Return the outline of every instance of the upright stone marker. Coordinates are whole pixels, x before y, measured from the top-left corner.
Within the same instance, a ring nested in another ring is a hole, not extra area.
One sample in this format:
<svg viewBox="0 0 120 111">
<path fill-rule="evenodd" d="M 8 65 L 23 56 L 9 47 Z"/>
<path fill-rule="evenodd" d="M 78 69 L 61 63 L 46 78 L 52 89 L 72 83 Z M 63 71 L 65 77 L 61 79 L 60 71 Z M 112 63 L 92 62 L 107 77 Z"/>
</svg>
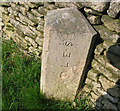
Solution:
<svg viewBox="0 0 120 111">
<path fill-rule="evenodd" d="M 81 77 L 83 73 L 84 68 L 90 47 L 93 40 L 92 38 L 96 35 L 96 33 L 90 25 L 85 18 L 77 9 L 71 8 L 63 8 L 65 9 L 60 9 L 49 11 L 46 18 L 44 30 L 44 38 L 43 49 L 42 60 L 41 81 L 41 89 L 44 94 L 49 98 L 53 98 L 61 100 L 74 100 L 76 93 L 78 89 Z"/>
</svg>

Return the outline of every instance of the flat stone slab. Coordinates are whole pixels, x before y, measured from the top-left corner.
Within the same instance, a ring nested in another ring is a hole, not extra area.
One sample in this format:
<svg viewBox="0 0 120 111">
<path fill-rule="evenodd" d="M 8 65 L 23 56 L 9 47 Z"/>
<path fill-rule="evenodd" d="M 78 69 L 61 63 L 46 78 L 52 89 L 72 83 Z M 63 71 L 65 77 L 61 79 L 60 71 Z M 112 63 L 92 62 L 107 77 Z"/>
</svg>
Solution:
<svg viewBox="0 0 120 111">
<path fill-rule="evenodd" d="M 47 13 L 47 15 L 44 28 L 44 36 L 43 49 L 42 58 L 41 79 L 41 88 L 42 92 L 46 95 L 47 98 L 52 98 L 60 100 L 68 100 L 72 101 L 75 98 L 83 72 L 85 68 L 86 60 L 88 58 L 88 54 L 91 46 L 92 41 L 94 41 L 93 38 L 96 34 L 96 33 L 85 18 L 77 9 L 73 8 L 64 8 L 62 9 L 52 10 Z"/>
</svg>

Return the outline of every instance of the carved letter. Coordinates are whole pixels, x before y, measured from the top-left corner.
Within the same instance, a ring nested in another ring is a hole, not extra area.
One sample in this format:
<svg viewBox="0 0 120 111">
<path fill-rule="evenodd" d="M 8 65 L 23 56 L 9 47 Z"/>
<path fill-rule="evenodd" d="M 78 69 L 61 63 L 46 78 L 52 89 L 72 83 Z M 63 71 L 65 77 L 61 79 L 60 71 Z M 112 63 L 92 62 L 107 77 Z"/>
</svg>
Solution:
<svg viewBox="0 0 120 111">
<path fill-rule="evenodd" d="M 72 42 L 65 42 L 65 45 L 68 46 L 73 46 Z"/>
<path fill-rule="evenodd" d="M 71 53 L 63 52 L 63 57 L 71 57 Z"/>
</svg>

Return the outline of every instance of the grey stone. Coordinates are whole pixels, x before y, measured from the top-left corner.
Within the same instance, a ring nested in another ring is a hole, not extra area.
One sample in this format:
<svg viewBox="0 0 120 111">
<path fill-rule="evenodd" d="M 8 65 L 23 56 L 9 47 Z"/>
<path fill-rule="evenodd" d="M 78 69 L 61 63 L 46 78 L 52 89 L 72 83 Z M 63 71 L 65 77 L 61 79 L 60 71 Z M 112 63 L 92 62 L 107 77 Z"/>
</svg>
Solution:
<svg viewBox="0 0 120 111">
<path fill-rule="evenodd" d="M 114 110 L 112 109 L 117 110 L 118 110 L 114 104 L 110 102 L 109 101 L 108 99 L 104 99 L 102 102 L 107 109 Z"/>
<path fill-rule="evenodd" d="M 107 11 L 108 15 L 114 18 L 117 16 L 120 11 L 120 2 L 115 2 L 111 1 L 109 9 Z"/>
<path fill-rule="evenodd" d="M 119 96 L 120 98 L 120 89 L 116 87 L 112 87 L 114 88 L 109 88 L 107 91 L 108 93 L 114 97 L 118 98 Z"/>
<path fill-rule="evenodd" d="M 90 25 L 85 18 L 77 9 L 71 8 L 62 8 L 64 9 L 53 10 L 48 12 L 47 17 L 45 22 L 44 33 L 43 51 L 42 58 L 41 80 L 41 88 L 42 92 L 46 95 L 47 98 L 53 98 L 63 100 L 74 100 L 76 93 L 78 89 L 80 80 L 83 73 L 83 70 L 85 70 L 85 64 L 89 50 L 93 50 L 92 49 L 92 46 L 94 42 L 95 38 L 92 36 L 96 37 L 96 33 Z M 90 48 L 91 45 L 91 49 Z"/>
<path fill-rule="evenodd" d="M 119 99 L 112 96 L 108 94 L 102 96 L 106 99 L 110 99 L 109 100 L 114 103 L 118 103 Z"/>
<path fill-rule="evenodd" d="M 108 51 L 107 53 L 107 57 L 113 66 L 119 69 L 120 71 L 120 56 L 117 55 Z M 120 72 L 118 76 L 120 77 Z M 113 45 L 113 47 L 114 47 L 114 46 Z"/>
<path fill-rule="evenodd" d="M 108 40 L 114 42 L 114 43 L 118 42 L 118 41 L 120 38 L 120 36 L 115 32 L 109 30 L 109 29 L 102 25 L 97 25 L 99 26 L 94 26 L 95 29 L 100 33 L 100 37 L 104 40 Z"/>
<path fill-rule="evenodd" d="M 119 100 L 117 108 L 120 110 L 120 102 Z"/>
<path fill-rule="evenodd" d="M 109 47 L 108 51 L 113 53 L 119 56 L 120 56 L 120 45 L 116 44 L 118 45 L 113 45 Z"/>
<path fill-rule="evenodd" d="M 100 110 L 102 108 L 103 104 L 100 102 L 96 102 L 97 110 Z"/>
<path fill-rule="evenodd" d="M 103 15 L 101 19 L 104 24 L 108 29 L 112 31 L 117 31 L 115 32 L 120 33 L 120 19 L 114 19 L 110 17 L 107 15 Z"/>
<path fill-rule="evenodd" d="M 89 7 L 99 12 L 101 12 L 105 11 L 108 7 L 109 5 L 107 4 L 109 4 L 107 0 L 103 0 L 107 2 L 81 2 L 82 5 L 88 7 Z"/>
</svg>

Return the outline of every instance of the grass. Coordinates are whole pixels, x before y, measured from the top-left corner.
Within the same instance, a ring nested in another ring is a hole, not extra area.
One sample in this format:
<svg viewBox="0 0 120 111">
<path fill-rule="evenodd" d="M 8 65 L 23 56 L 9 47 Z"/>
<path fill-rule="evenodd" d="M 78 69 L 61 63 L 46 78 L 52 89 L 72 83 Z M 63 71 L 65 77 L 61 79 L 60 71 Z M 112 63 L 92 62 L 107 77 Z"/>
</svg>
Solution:
<svg viewBox="0 0 120 111">
<path fill-rule="evenodd" d="M 14 43 L 12 40 L 11 41 L 3 42 L 2 47 L 2 60 L 3 58 L 2 67 L 2 109 L 4 110 L 8 109 L 12 110 L 29 109 L 43 109 L 48 110 L 46 109 L 59 110 L 63 109 L 66 110 L 73 110 L 77 111 L 78 110 L 85 111 L 92 110 L 91 105 L 90 107 L 85 99 L 80 100 L 80 102 L 75 101 L 76 103 L 76 107 L 73 106 L 72 102 L 62 101 L 57 101 L 50 99 L 46 99 L 40 92 L 40 76 L 41 64 L 40 60 L 35 60 L 34 58 L 26 57 L 23 53 L 19 52 L 18 48 Z"/>
</svg>

